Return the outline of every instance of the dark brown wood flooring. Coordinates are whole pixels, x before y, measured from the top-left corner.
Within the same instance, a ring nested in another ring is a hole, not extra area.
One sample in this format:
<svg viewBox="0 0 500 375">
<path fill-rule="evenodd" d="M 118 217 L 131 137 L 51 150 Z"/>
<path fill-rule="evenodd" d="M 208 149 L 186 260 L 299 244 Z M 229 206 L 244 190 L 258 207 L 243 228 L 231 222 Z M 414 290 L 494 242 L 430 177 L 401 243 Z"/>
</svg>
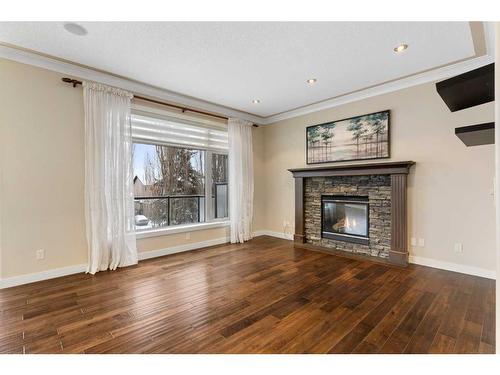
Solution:
<svg viewBox="0 0 500 375">
<path fill-rule="evenodd" d="M 263 236 L 242 245 L 225 245 L 143 261 L 139 265 L 112 272 L 103 272 L 93 276 L 81 274 L 0 290 L 0 352 L 5 353 L 493 353 L 495 349 L 495 299 L 494 281 L 482 278 L 413 265 L 405 269 L 392 267 L 363 260 L 351 259 L 294 247 L 292 242 Z"/>
</svg>

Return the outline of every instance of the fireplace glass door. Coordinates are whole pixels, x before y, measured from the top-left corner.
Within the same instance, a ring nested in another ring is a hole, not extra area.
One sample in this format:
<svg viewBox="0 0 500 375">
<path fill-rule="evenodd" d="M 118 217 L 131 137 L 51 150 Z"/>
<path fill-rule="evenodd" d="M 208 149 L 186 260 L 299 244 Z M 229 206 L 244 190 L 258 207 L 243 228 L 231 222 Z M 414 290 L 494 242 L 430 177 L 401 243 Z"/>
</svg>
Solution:
<svg viewBox="0 0 500 375">
<path fill-rule="evenodd" d="M 364 244 L 368 244 L 369 230 L 369 212 L 368 197 L 356 196 L 322 196 L 322 237 L 344 241 Z"/>
</svg>

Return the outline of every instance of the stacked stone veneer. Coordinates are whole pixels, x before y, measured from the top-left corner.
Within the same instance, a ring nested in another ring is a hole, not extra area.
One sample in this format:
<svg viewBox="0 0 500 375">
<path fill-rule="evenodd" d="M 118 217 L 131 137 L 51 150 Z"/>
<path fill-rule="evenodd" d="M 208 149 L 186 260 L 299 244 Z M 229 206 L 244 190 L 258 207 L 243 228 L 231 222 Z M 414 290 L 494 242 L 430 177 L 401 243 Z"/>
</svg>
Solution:
<svg viewBox="0 0 500 375">
<path fill-rule="evenodd" d="M 304 205 L 305 233 L 306 243 L 353 253 L 363 254 L 383 258 L 388 258 L 391 245 L 391 179 L 389 175 L 377 175 L 373 176 L 350 176 L 305 178 Z M 368 196 L 369 200 L 369 245 L 365 245 L 329 239 L 321 237 L 321 195 L 333 195 Z"/>
</svg>

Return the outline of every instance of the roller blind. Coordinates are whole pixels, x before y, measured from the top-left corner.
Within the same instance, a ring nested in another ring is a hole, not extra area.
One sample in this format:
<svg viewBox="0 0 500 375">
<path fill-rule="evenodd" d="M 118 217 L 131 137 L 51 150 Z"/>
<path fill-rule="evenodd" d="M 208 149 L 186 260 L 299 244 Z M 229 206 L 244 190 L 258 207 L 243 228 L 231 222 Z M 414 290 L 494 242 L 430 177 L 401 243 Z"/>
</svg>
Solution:
<svg viewBox="0 0 500 375">
<path fill-rule="evenodd" d="M 140 113 L 133 113 L 131 117 L 132 129 L 132 136 L 135 141 L 140 141 L 150 143 L 155 143 L 166 144 L 174 146 L 190 147 L 201 149 L 220 151 L 227 151 L 228 147 L 228 132 L 224 129 L 217 129 L 209 127 L 205 125 L 173 118 L 159 118 Z"/>
</svg>

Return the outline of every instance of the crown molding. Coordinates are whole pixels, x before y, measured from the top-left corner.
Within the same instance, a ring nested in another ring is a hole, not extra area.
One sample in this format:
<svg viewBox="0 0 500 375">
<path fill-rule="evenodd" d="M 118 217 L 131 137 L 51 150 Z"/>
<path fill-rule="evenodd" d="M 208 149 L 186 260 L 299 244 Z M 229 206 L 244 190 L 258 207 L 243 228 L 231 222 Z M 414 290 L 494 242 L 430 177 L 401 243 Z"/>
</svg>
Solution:
<svg viewBox="0 0 500 375">
<path fill-rule="evenodd" d="M 376 86 L 371 88 L 358 91 L 354 93 L 341 96 L 286 112 L 279 114 L 270 116 L 265 118 L 263 124 L 271 124 L 280 121 L 340 106 L 349 103 L 397 91 L 422 84 L 437 81 L 461 74 L 494 62 L 494 57 L 485 55 L 480 57 L 436 69 L 423 73 Z"/>
<path fill-rule="evenodd" d="M 118 87 L 130 91 L 139 95 L 155 98 L 168 102 L 182 105 L 230 117 L 235 117 L 247 120 L 260 125 L 264 119 L 260 116 L 251 114 L 177 93 L 167 90 L 162 89 L 126 78 L 116 76 L 109 73 L 103 72 L 69 62 L 59 60 L 59 59 L 11 46 L 0 44 L 0 57 L 25 64 L 34 66 L 57 72 L 66 75 L 84 80 L 97 81 L 108 85 Z"/>
<path fill-rule="evenodd" d="M 369 88 L 360 90 L 353 93 L 342 95 L 316 103 L 281 113 L 265 117 L 262 123 L 265 125 L 315 112 L 332 108 L 349 103 L 392 92 L 427 83 L 441 80 L 470 71 L 491 63 L 495 62 L 495 26 L 493 22 L 483 22 L 485 42 L 486 44 L 486 54 L 478 57 L 474 57 L 469 59 L 413 75 Z"/>
<path fill-rule="evenodd" d="M 449 78 L 494 62 L 495 48 L 494 22 L 484 22 L 484 34 L 486 45 L 486 54 L 466 60 L 378 85 L 302 107 L 277 114 L 265 117 L 240 111 L 230 108 L 159 88 L 129 79 L 96 70 L 26 50 L 0 44 L 0 57 L 43 68 L 82 79 L 97 81 L 113 86 L 119 87 L 141 95 L 157 98 L 165 101 L 224 115 L 230 117 L 236 117 L 247 120 L 260 125 L 267 125 L 280 121 L 340 106 L 349 103 L 427 83 Z"/>
</svg>

